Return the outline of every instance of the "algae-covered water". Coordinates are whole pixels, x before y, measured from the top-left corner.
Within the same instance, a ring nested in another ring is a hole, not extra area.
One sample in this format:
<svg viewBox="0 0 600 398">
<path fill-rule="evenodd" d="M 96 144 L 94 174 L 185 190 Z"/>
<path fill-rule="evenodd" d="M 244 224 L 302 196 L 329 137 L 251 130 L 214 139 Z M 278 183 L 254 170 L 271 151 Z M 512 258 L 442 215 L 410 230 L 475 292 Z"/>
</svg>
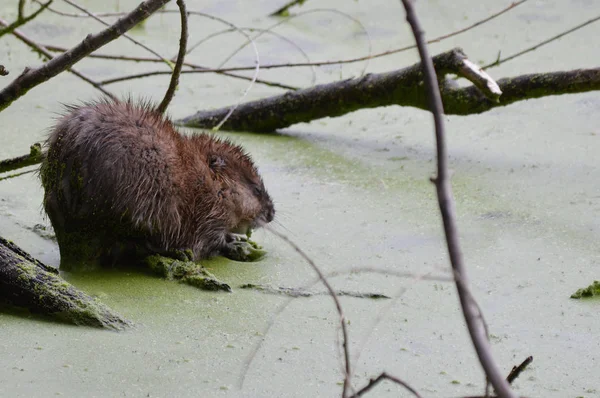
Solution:
<svg viewBox="0 0 600 398">
<path fill-rule="evenodd" d="M 424 275 L 447 275 L 447 258 L 433 185 L 428 181 L 436 166 L 430 114 L 409 108 L 386 107 L 296 126 L 271 135 L 220 133 L 243 145 L 253 155 L 279 211 L 274 227 L 301 246 L 325 272 L 339 272 L 331 281 L 335 289 L 396 295 L 395 301 L 341 297 L 347 319 L 357 387 L 384 370 L 408 382 L 425 396 L 440 397 L 483 394 L 484 377 L 468 338 L 453 284 L 423 280 Z M 600 302 L 569 299 L 570 294 L 600 278 L 600 95 L 595 92 L 521 102 L 480 115 L 446 118 L 460 231 L 471 283 L 489 325 L 495 357 L 506 373 L 531 354 L 535 360 L 513 385 L 520 395 L 555 397 L 596 397 L 600 392 L 597 367 L 600 360 Z M 204 262 L 211 272 L 234 287 L 234 293 L 210 293 L 129 270 L 114 270 L 82 274 L 63 274 L 69 282 L 97 297 L 137 325 L 121 333 L 65 325 L 5 308 L 0 311 L 0 396 L 228 396 L 339 396 L 342 378 L 337 314 L 327 295 L 295 299 L 281 311 L 286 298 L 238 288 L 244 282 L 294 288 L 313 282 L 315 275 L 293 249 L 267 231 L 256 231 L 252 237 L 266 248 L 268 256 L 257 263 L 238 263 L 220 258 Z M 567 1 L 529 1 L 487 25 L 431 46 L 432 54 L 460 45 L 475 62 L 485 63 L 520 50 L 599 14 L 600 5 L 593 1 Z M 0 114 L 0 159 L 26 154 L 31 143 L 41 140 L 63 103 L 98 97 L 98 92 L 72 75 L 63 74 L 34 89 Z M 57 245 L 33 232 L 35 224 L 48 224 L 41 212 L 42 191 L 35 174 L 0 181 L 0 235 L 14 241 L 44 262 L 59 265 Z M 366 37 L 358 24 L 335 13 L 318 12 L 303 16 L 276 30 L 302 47 L 313 61 L 361 56 L 368 52 Z M 538 72 L 597 67 L 600 61 L 599 25 L 591 25 L 547 46 L 489 71 L 496 78 Z M 345 12 L 362 22 L 377 52 L 413 43 L 400 2 L 392 0 L 307 2 L 301 10 L 328 7 Z M 175 118 L 236 102 L 247 87 L 247 82 L 207 75 L 184 75 L 169 113 Z M 509 5 L 510 1 L 444 2 L 430 0 L 416 3 L 429 38 L 459 29 Z M 94 22 L 45 13 L 22 30 L 40 43 L 70 46 L 101 27 Z M 187 9 L 207 12 L 243 26 L 265 27 L 277 21 L 266 16 L 284 2 L 189 1 Z M 176 54 L 178 15 L 158 15 L 133 31 L 131 35 L 168 56 Z M 1 87 L 28 65 L 39 65 L 38 57 L 10 35 L 0 38 L 0 61 L 12 74 L 0 79 Z M 215 67 L 242 43 L 241 35 L 231 34 L 210 40 L 189 56 L 190 61 Z M 98 80 L 162 67 L 155 65 L 86 60 L 75 67 Z M 257 40 L 261 63 L 298 62 L 304 59 L 292 45 L 272 35 Z M 165 75 L 106 86 L 115 93 L 160 99 L 168 83 Z M 259 77 L 296 86 L 310 86 L 313 77 L 309 68 L 263 71 Z M 415 51 L 370 61 L 368 72 L 382 72 L 411 64 L 418 59 Z M 317 84 L 360 74 L 364 63 L 317 69 Z M 191 43 L 224 28 L 214 21 L 191 17 Z M 137 2 L 122 0 L 102 4 L 89 0 L 81 3 L 95 12 L 130 10 Z M 100 52 L 146 56 L 143 50 L 121 39 Z M 412 273 L 416 278 L 347 272 L 355 267 Z M 368 394 L 375 397 L 407 395 L 397 387 L 385 382 Z M 259 98 L 282 92 L 276 88 L 256 84 L 245 99 Z M 244 49 L 228 65 L 253 65 L 253 51 Z M 1 3 L 2 18 L 14 20 L 17 1 Z M 262 344 L 250 364 L 246 361 L 261 340 Z M 56 9 L 73 12 L 66 4 L 57 1 Z"/>
</svg>

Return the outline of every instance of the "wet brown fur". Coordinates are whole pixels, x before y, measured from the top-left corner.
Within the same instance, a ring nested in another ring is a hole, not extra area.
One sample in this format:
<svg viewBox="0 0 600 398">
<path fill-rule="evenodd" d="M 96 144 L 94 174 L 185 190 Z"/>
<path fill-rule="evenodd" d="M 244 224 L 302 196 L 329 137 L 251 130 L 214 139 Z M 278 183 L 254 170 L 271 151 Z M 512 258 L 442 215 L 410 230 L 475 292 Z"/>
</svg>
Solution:
<svg viewBox="0 0 600 398">
<path fill-rule="evenodd" d="M 48 156 L 39 170 L 45 190 L 44 207 L 55 229 L 62 256 L 68 257 L 71 243 L 77 239 L 94 241 L 97 248 L 95 255 L 100 255 L 118 245 L 140 243 L 153 252 L 167 252 L 171 250 L 192 249 L 195 259 L 204 258 L 216 253 L 225 245 L 229 233 L 238 229 L 255 228 L 272 220 L 274 216 L 273 204 L 251 159 L 241 148 L 228 141 L 205 134 L 184 136 L 176 131 L 171 121 L 155 111 L 151 104 L 131 101 L 111 101 L 107 100 L 67 107 L 67 112 L 58 122 L 47 140 Z"/>
</svg>

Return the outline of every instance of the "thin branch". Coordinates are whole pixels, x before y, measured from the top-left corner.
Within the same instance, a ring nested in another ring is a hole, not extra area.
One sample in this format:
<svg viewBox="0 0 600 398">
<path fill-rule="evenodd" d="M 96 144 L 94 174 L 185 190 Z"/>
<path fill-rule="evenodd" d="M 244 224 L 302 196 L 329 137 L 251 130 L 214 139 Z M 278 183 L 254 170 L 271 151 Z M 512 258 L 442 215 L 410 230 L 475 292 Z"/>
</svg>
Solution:
<svg viewBox="0 0 600 398">
<path fill-rule="evenodd" d="M 415 44 L 400 48 L 379 53 L 372 55 L 371 54 L 361 57 L 343 60 L 296 63 L 268 64 L 260 66 L 264 70 L 269 69 L 322 66 L 345 64 L 367 61 L 371 59 L 382 57 L 394 54 L 416 48 Z M 521 0 L 512 4 L 500 11 L 465 28 L 438 37 L 428 41 L 428 44 L 435 43 L 468 31 L 487 22 L 496 18 L 529 0 Z M 192 72 L 195 73 L 204 73 L 208 72 L 212 73 L 231 72 L 237 71 L 254 70 L 256 66 L 242 66 L 238 67 L 230 67 L 224 68 L 206 69 L 201 72 Z M 156 71 L 146 74 L 132 75 L 104 82 L 104 84 L 109 84 L 118 81 L 169 73 L 169 72 Z M 168 12 L 171 10 L 166 10 L 163 12 Z M 305 12 L 308 13 L 313 10 Z"/>
<path fill-rule="evenodd" d="M 485 69 L 498 66 L 513 59 L 537 49 L 558 39 L 578 30 L 588 25 L 600 20 L 600 16 L 591 19 L 570 29 L 552 37 L 541 42 L 533 46 L 514 54 L 509 56 L 495 61 L 481 68 Z"/>
<path fill-rule="evenodd" d="M 227 33 L 235 32 L 239 30 L 244 31 L 248 31 L 252 32 L 257 31 L 263 33 L 267 33 L 272 35 L 284 41 L 292 46 L 302 55 L 306 62 L 310 62 L 310 58 L 306 52 L 297 44 L 283 35 L 266 29 L 262 29 L 251 27 L 241 27 L 237 29 L 232 29 L 232 28 L 213 33 L 203 38 L 190 47 L 189 48 L 187 54 L 191 53 L 195 49 L 206 42 L 211 39 Z M 314 67 L 311 67 L 312 76 L 312 80 L 311 85 L 316 82 L 316 71 Z M 224 70 L 224 68 L 216 68 L 215 70 Z M 256 39 L 256 35 L 254 39 Z"/>
<path fill-rule="evenodd" d="M 533 360 L 533 356 L 529 356 L 518 366 L 513 367 L 506 380 L 510 385 L 518 377 Z"/>
<path fill-rule="evenodd" d="M 19 4 L 19 15 L 17 20 L 9 25 L 5 25 L 4 24 L 5 28 L 0 30 L 0 37 L 6 34 L 11 33 L 17 28 L 25 24 L 33 19 L 47 8 L 54 0 L 49 0 L 45 3 L 40 3 L 40 8 L 30 15 L 26 17 L 23 17 L 23 11 L 22 7 L 24 7 L 24 2 L 25 1 L 21 0 Z"/>
<path fill-rule="evenodd" d="M 16 28 L 12 32 L 13 35 L 18 38 L 30 47 L 49 60 L 49 61 L 55 58 L 52 53 Z M 105 89 L 98 83 L 86 75 L 71 67 L 69 68 L 69 72 L 88 83 L 109 97 L 114 98 L 114 95 Z M 31 72 L 31 69 L 26 69 L 22 75 L 18 77 L 11 84 L 20 79 L 25 75 Z M 6 26 L 6 22 L 0 18 L 0 25 Z M 7 89 L 5 88 L 0 94 L 0 100 L 2 97 L 2 93 Z M 0 102 L 0 111 L 3 109 Z"/>
<path fill-rule="evenodd" d="M 360 20 L 357 19 L 344 12 L 334 9 L 315 9 L 307 11 L 288 17 L 266 28 L 265 31 L 270 31 L 283 24 L 285 24 L 296 18 L 314 13 L 332 13 L 340 15 L 345 18 L 349 19 L 359 26 L 365 36 L 366 36 L 368 45 L 368 50 L 365 64 L 360 75 L 364 75 L 371 59 L 372 45 L 370 36 L 367 30 Z M 231 53 L 222 63 L 219 67 L 222 67 L 230 59 L 249 44 L 251 41 L 247 41 Z M 255 40 L 261 36 L 264 32 L 260 32 L 251 39 Z M 306 63 L 306 66 L 310 66 L 314 68 L 314 65 L 309 65 L 312 63 Z"/>
<path fill-rule="evenodd" d="M 184 0 L 176 0 L 180 11 L 181 23 L 181 29 L 179 45 L 179 50 L 176 63 L 172 74 L 169 86 L 160 105 L 157 107 L 157 111 L 161 113 L 165 112 L 174 95 L 178 85 L 180 76 L 186 53 L 188 36 L 188 17 Z"/>
<path fill-rule="evenodd" d="M 398 278 L 409 278 L 423 280 L 445 282 L 453 282 L 452 278 L 441 276 L 421 275 L 417 275 L 413 273 L 394 270 L 386 270 L 368 267 L 354 267 L 340 271 L 334 271 L 324 275 L 327 280 L 336 277 L 355 273 L 359 274 L 366 273 L 371 273 L 397 277 Z M 294 297 L 290 297 L 277 307 L 266 326 L 262 332 L 263 339 L 254 347 L 244 362 L 245 368 L 240 377 L 239 384 L 240 390 L 243 386 L 246 375 L 249 368 L 261 347 L 264 340 L 264 336 L 268 334 L 274 324 L 274 320 L 293 302 Z M 301 286 L 300 289 L 311 289 L 322 280 L 318 277 Z"/>
<path fill-rule="evenodd" d="M 0 181 L 6 180 L 14 178 L 27 174 L 31 173 L 35 173 L 37 171 L 37 167 L 33 169 L 18 173 L 8 175 L 4 177 L 0 177 Z"/>
<path fill-rule="evenodd" d="M 412 0 L 401 0 L 406 11 L 406 18 L 413 32 L 422 62 L 424 77 L 429 105 L 434 118 L 437 152 L 437 176 L 434 181 L 436 186 L 440 210 L 442 215 L 448 251 L 455 278 L 456 285 L 466 323 L 481 364 L 495 389 L 502 398 L 516 398 L 516 394 L 511 390 L 510 386 L 503 377 L 493 358 L 490 345 L 482 323 L 478 318 L 478 307 L 473 304 L 474 299 L 471 295 L 459 240 L 459 236 L 455 219 L 455 211 L 448 171 L 447 146 L 446 147 L 442 99 L 438 85 L 437 76 L 424 39 L 424 34 L 412 5 Z"/>
<path fill-rule="evenodd" d="M 156 56 L 160 60 L 166 64 L 172 69 L 172 62 L 167 59 L 154 50 L 152 49 L 125 33 L 121 35 L 128 40 Z M 73 7 L 78 9 L 105 26 L 110 26 L 110 24 L 101 19 L 101 18 L 75 3 L 69 0 L 62 0 L 64 1 Z"/>
<path fill-rule="evenodd" d="M 417 398 L 421 398 L 421 395 L 413 388 L 405 382 L 400 379 L 389 374 L 383 371 L 377 378 L 371 379 L 369 383 L 364 387 L 351 396 L 351 398 L 359 397 L 363 395 L 369 391 L 373 388 L 379 383 L 384 380 L 387 380 L 399 385 L 400 385 L 406 389 Z"/>
<path fill-rule="evenodd" d="M 339 320 L 342 333 L 342 344 L 344 356 L 345 371 L 342 395 L 343 398 L 347 398 L 347 393 L 350 387 L 350 382 L 351 366 L 348 347 L 349 341 L 346 321 L 341 304 L 334 290 L 323 273 L 310 257 L 296 244 L 285 235 L 268 226 L 263 227 L 284 241 L 290 246 L 308 263 L 318 276 L 320 280 L 328 291 L 334 303 L 339 316 Z"/>
<path fill-rule="evenodd" d="M 89 54 L 86 58 L 92 58 L 138 62 L 161 63 L 165 61 L 159 59 L 144 57 L 135 57 L 118 55 L 98 54 Z M 184 66 L 199 70 L 195 73 L 203 73 L 202 71 L 209 73 L 214 73 L 248 81 L 252 81 L 251 77 L 230 73 L 223 70 L 216 70 L 192 63 L 188 62 L 184 62 Z M 99 84 L 106 85 L 127 80 L 152 76 L 156 75 L 171 74 L 171 71 L 158 71 L 150 74 L 142 74 L 142 76 L 134 75 L 132 77 L 126 76 L 119 78 L 100 81 Z M 256 79 L 256 83 L 262 84 L 268 86 L 280 88 L 288 90 L 297 90 L 297 87 L 287 85 L 260 79 Z M 59 46 L 45 44 L 43 45 L 48 51 L 59 52 L 64 52 L 69 50 Z M 186 71 L 182 71 L 184 74 Z"/>
<path fill-rule="evenodd" d="M 0 111 L 4 110 L 14 101 L 23 95 L 32 88 L 46 81 L 72 66 L 77 62 L 95 50 L 119 37 L 122 33 L 127 31 L 149 16 L 158 9 L 170 0 L 146 0 L 139 5 L 131 12 L 124 17 L 118 20 L 108 28 L 94 35 L 88 35 L 81 43 L 70 50 L 52 59 L 39 67 L 31 69 L 27 69 L 17 78 L 10 83 L 0 91 Z"/>
</svg>

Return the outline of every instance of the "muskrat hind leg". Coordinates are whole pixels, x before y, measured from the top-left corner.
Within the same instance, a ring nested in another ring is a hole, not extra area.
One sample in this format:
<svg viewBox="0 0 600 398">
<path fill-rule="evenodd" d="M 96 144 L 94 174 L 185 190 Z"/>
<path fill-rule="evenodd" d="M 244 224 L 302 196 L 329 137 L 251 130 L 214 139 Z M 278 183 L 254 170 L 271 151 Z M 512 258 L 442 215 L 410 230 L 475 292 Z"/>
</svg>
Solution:
<svg viewBox="0 0 600 398">
<path fill-rule="evenodd" d="M 89 271 L 99 268 L 103 254 L 103 246 L 99 239 L 90 236 L 86 236 L 80 232 L 66 232 L 57 228 L 55 231 L 60 252 L 60 268 L 64 271 Z"/>
<path fill-rule="evenodd" d="M 227 235 L 226 244 L 222 247 L 220 251 L 223 256 L 234 261 L 247 262 L 251 262 L 256 261 L 265 256 L 266 252 L 256 243 L 252 241 L 245 235 L 240 235 L 231 233 Z"/>
</svg>

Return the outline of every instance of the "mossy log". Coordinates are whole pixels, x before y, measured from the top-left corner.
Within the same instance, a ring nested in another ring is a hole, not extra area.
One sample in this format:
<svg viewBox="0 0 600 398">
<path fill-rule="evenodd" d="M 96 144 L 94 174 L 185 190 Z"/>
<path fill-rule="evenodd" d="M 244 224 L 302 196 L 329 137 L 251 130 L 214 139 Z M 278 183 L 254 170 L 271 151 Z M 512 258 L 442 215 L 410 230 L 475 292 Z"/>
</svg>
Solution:
<svg viewBox="0 0 600 398">
<path fill-rule="evenodd" d="M 131 323 L 94 298 L 82 292 L 61 278 L 57 269 L 44 264 L 34 258 L 14 244 L 0 237 L 0 300 L 12 305 L 25 308 L 35 313 L 47 314 L 59 320 L 74 324 L 120 330 L 130 325 Z"/>
<path fill-rule="evenodd" d="M 387 73 L 369 74 L 359 77 L 316 86 L 254 101 L 240 104 L 221 127 L 225 130 L 257 132 L 272 132 L 298 123 L 307 122 L 326 117 L 337 117 L 361 109 L 395 105 L 406 106 L 429 110 L 424 86 L 421 62 L 409 67 Z M 600 68 L 524 75 L 495 81 L 475 64 L 470 62 L 460 47 L 432 57 L 440 86 L 445 115 L 463 115 L 478 114 L 519 101 L 547 96 L 577 93 L 600 90 Z M 201 111 L 177 121 L 182 126 L 202 128 L 214 128 L 232 111 L 230 107 Z M 445 79 L 450 73 L 470 80 L 474 84 L 467 87 L 458 87 L 453 80 Z"/>
</svg>

